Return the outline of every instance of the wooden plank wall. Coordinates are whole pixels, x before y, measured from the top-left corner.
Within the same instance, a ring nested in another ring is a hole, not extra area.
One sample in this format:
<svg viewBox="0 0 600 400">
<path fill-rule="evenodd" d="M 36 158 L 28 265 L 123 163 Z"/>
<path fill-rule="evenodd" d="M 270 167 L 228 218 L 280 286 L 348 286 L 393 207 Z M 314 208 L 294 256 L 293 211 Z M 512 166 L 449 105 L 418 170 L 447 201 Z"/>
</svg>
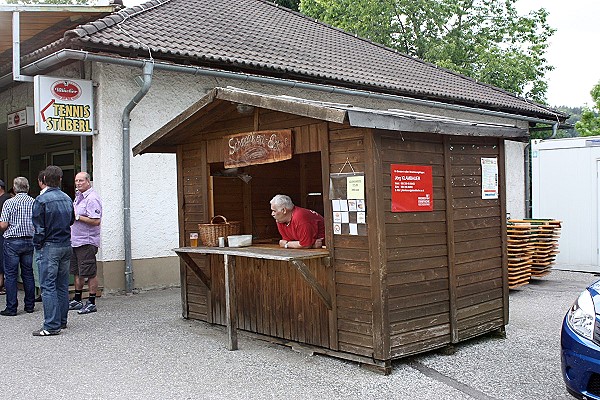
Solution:
<svg viewBox="0 0 600 400">
<path fill-rule="evenodd" d="M 206 146 L 203 142 L 196 141 L 180 147 L 178 153 L 178 164 L 179 174 L 178 179 L 181 188 L 179 198 L 180 245 L 189 247 L 189 233 L 198 231 L 198 223 L 206 222 L 208 211 L 205 193 L 208 175 L 205 159 Z M 182 288 L 186 292 L 181 296 L 187 304 L 183 304 L 185 317 L 208 321 L 212 320 L 209 311 L 210 298 L 207 288 L 196 276 L 189 267 L 182 262 L 181 270 Z M 195 261 L 204 273 L 210 276 L 210 269 L 206 257 L 194 256 Z"/>
<path fill-rule="evenodd" d="M 371 280 L 371 267 L 369 261 L 369 244 L 367 236 L 359 236 L 333 235 L 333 241 L 334 247 L 335 299 L 337 318 L 338 350 L 369 357 L 373 356 L 373 312 Z M 331 173 L 338 173 L 348 160 L 356 172 L 365 172 L 365 137 L 367 133 L 366 129 L 350 127 L 346 125 L 329 124 L 330 169 Z M 347 165 L 342 172 L 351 172 L 351 168 Z M 371 203 L 367 198 L 367 210 Z"/>
<path fill-rule="evenodd" d="M 446 230 L 446 211 L 444 183 L 444 162 L 442 137 L 438 135 L 402 133 L 391 136 L 383 136 L 381 140 L 381 153 L 382 165 L 387 257 L 387 286 L 390 317 L 390 344 L 392 357 L 421 352 L 450 342 L 450 300 Z M 434 212 L 391 213 L 391 164 L 432 165 Z"/>
<path fill-rule="evenodd" d="M 291 263 L 268 260 L 259 260 L 237 257 L 235 271 L 238 314 L 238 328 L 252 332 L 318 346 L 329 348 L 328 311 L 324 303 L 306 283 Z M 213 285 L 213 294 L 212 313 L 216 324 L 225 324 L 225 309 L 223 259 L 218 255 L 212 255 L 211 264 L 219 267 L 215 267 L 212 275 Z M 327 287 L 327 272 L 320 260 L 310 260 L 305 263 L 311 272 L 323 286 Z"/>
<path fill-rule="evenodd" d="M 457 337 L 459 341 L 484 333 L 503 326 L 504 305 L 503 260 L 503 236 L 506 232 L 502 228 L 505 217 L 500 200 L 481 200 L 481 157 L 497 158 L 499 166 L 499 183 L 504 181 L 501 167 L 504 161 L 500 153 L 504 142 L 491 138 L 449 137 L 447 149 L 451 162 L 453 218 L 454 222 L 456 298 Z M 499 190 L 503 193 L 502 184 Z"/>
<path fill-rule="evenodd" d="M 496 138 L 444 137 L 438 135 L 402 133 L 401 137 L 383 134 L 381 148 L 384 188 L 387 258 L 387 285 L 390 315 L 391 355 L 395 358 L 421 352 L 465 339 L 503 326 L 503 319 L 502 214 L 500 200 L 481 200 L 481 157 L 498 157 L 499 164 L 504 161 L 500 156 L 500 143 Z M 433 166 L 434 212 L 391 213 L 391 182 L 390 165 L 394 163 Z"/>
</svg>

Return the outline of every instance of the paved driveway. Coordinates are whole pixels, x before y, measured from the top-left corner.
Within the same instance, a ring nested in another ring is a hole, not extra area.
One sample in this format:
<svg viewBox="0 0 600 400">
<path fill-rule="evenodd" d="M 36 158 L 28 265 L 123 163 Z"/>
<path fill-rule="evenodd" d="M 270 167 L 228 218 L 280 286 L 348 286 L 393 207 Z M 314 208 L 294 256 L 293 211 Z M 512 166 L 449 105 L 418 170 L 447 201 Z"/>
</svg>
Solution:
<svg viewBox="0 0 600 400">
<path fill-rule="evenodd" d="M 565 312 L 583 288 L 597 278 L 590 274 L 554 271 L 550 275 L 510 293 L 510 320 L 506 340 L 488 336 L 458 345 L 454 355 L 445 355 L 435 352 L 395 362 L 391 376 L 382 376 L 362 369 L 355 363 L 319 355 L 313 356 L 239 335 L 240 350 L 232 352 L 225 349 L 226 334 L 223 328 L 181 318 L 179 289 L 154 290 L 131 296 L 106 296 L 98 300 L 99 313 L 81 316 L 71 312 L 68 329 L 56 337 L 33 337 L 30 332 L 41 326 L 42 314 L 40 304 L 32 315 L 21 312 L 17 317 L 0 317 L 0 342 L 2 346 L 0 392 L 4 400 L 31 397 L 58 399 L 284 399 L 465 399 L 569 399 L 561 378 L 559 347 L 561 321 Z"/>
</svg>

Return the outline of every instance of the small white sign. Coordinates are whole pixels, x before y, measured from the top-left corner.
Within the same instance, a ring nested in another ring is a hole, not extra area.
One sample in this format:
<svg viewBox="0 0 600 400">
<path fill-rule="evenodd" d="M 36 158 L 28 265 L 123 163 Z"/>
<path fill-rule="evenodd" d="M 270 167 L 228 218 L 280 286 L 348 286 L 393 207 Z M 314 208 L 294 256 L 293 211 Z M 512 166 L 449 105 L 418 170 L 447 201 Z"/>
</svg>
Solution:
<svg viewBox="0 0 600 400">
<path fill-rule="evenodd" d="M 7 114 L 7 130 L 14 130 L 19 129 L 26 126 L 33 126 L 34 124 L 33 112 L 33 107 L 26 107 L 26 109 L 21 110 L 11 113 Z"/>
<path fill-rule="evenodd" d="M 92 81 L 76 79 L 44 76 L 38 75 L 34 77 L 34 102 L 35 134 L 52 134 L 86 136 L 93 135 L 94 131 L 94 109 Z"/>
<path fill-rule="evenodd" d="M 498 195 L 499 181 L 498 171 L 497 158 L 481 158 L 482 184 L 482 199 L 498 199 Z"/>
</svg>

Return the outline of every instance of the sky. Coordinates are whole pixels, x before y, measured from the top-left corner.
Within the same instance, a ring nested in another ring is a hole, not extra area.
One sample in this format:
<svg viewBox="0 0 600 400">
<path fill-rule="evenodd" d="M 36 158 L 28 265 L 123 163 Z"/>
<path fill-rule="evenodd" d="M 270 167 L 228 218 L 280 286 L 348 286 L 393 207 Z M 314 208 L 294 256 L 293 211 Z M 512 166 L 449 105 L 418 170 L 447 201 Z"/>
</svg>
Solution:
<svg viewBox="0 0 600 400">
<path fill-rule="evenodd" d="M 592 87 L 600 81 L 600 53 L 597 48 L 600 40 L 600 0 L 517 0 L 517 7 L 520 14 L 543 7 L 550 13 L 548 20 L 549 24 L 557 30 L 550 40 L 550 44 L 547 54 L 548 63 L 556 68 L 547 74 L 548 88 L 547 97 L 548 103 L 552 106 L 559 106 L 564 105 L 573 107 L 587 105 L 591 108 L 594 104 L 590 94 Z"/>
</svg>

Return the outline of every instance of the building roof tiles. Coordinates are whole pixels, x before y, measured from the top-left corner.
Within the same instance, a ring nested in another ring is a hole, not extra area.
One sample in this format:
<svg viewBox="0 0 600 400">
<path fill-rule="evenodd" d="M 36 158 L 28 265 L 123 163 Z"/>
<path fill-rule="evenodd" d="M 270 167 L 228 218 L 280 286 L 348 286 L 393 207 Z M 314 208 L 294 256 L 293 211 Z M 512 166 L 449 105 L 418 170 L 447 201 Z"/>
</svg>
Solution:
<svg viewBox="0 0 600 400">
<path fill-rule="evenodd" d="M 275 5 L 265 0 L 152 0 L 142 5 L 127 9 L 72 30 L 67 36 L 79 42 L 82 47 L 91 49 L 98 48 L 128 54 L 129 50 L 139 51 L 138 56 L 143 56 L 148 46 L 154 58 L 183 61 L 198 65 L 305 80 L 356 88 L 431 99 L 523 114 L 556 118 L 565 116 L 545 107 L 531 102 L 500 89 L 425 62 L 313 20 L 300 14 Z"/>
</svg>

